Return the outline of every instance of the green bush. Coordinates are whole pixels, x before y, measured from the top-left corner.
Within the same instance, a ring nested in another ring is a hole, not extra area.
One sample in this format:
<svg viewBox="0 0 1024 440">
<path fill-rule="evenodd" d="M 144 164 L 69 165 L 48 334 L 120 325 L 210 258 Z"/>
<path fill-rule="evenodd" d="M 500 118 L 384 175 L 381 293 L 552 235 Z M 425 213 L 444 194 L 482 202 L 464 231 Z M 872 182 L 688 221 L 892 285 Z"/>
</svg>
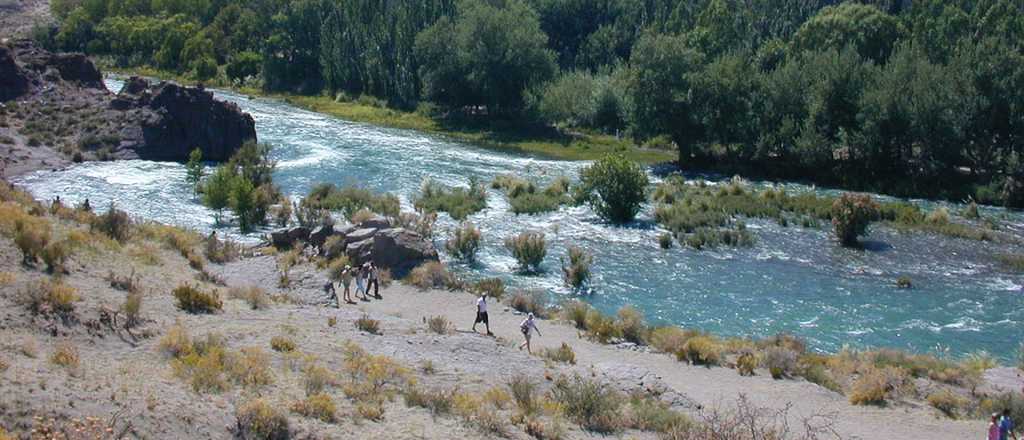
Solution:
<svg viewBox="0 0 1024 440">
<path fill-rule="evenodd" d="M 632 221 L 638 213 L 645 200 L 645 189 L 648 184 L 648 178 L 644 170 L 637 164 L 620 155 L 610 155 L 585 168 L 580 171 L 581 184 L 577 189 L 577 200 L 585 201 L 605 220 L 620 224 Z"/>
<path fill-rule="evenodd" d="M 486 279 L 478 280 L 471 286 L 471 291 L 478 294 L 485 293 L 490 297 L 500 301 L 504 297 L 506 289 L 505 282 L 500 278 L 488 278 Z"/>
<path fill-rule="evenodd" d="M 678 359 L 687 361 L 693 365 L 700 365 L 711 366 L 720 364 L 722 353 L 722 349 L 717 340 L 709 336 L 696 336 L 688 339 L 683 346 L 681 351 L 676 353 Z"/>
<path fill-rule="evenodd" d="M 613 433 L 619 431 L 622 427 L 621 405 L 623 401 L 623 397 L 603 383 L 576 374 L 571 378 L 560 377 L 555 383 L 551 393 L 555 401 L 562 405 L 567 416 L 586 430 L 601 433 Z"/>
<path fill-rule="evenodd" d="M 835 234 L 843 246 L 850 247 L 856 246 L 858 237 L 866 233 L 869 223 L 879 218 L 879 205 L 869 195 L 845 193 L 839 198 L 835 200 L 832 206 L 831 215 Z"/>
<path fill-rule="evenodd" d="M 548 317 L 550 310 L 546 293 L 538 290 L 539 291 L 518 292 L 514 293 L 509 300 L 509 304 L 513 309 L 523 313 L 532 313 L 539 318 L 544 318 Z"/>
<path fill-rule="evenodd" d="M 507 238 L 505 242 L 506 248 L 510 250 L 519 264 L 521 270 L 534 272 L 538 271 L 542 262 L 546 255 L 546 244 L 545 235 L 541 232 L 534 232 L 529 231 L 521 233 L 517 236 Z"/>
<path fill-rule="evenodd" d="M 290 438 L 288 417 L 261 399 L 255 399 L 240 406 L 236 412 L 237 424 L 240 437 L 248 439 L 271 440 L 286 440 Z"/>
<path fill-rule="evenodd" d="M 16 219 L 14 223 L 14 243 L 22 253 L 24 263 L 29 264 L 35 264 L 39 258 L 45 255 L 45 250 L 51 239 L 50 225 L 47 220 L 27 217 Z"/>
<path fill-rule="evenodd" d="M 572 299 L 565 302 L 562 306 L 562 319 L 572 322 L 578 330 L 587 330 L 587 316 L 593 308 L 592 306 L 582 301 L 576 299 Z"/>
<path fill-rule="evenodd" d="M 486 208 L 486 192 L 483 186 L 474 180 L 471 180 L 469 188 L 448 188 L 428 179 L 422 185 L 420 195 L 413 200 L 416 209 L 426 213 L 439 212 L 447 212 L 453 219 L 464 220 L 469 216 Z"/>
<path fill-rule="evenodd" d="M 646 344 L 649 335 L 649 331 L 647 325 L 641 312 L 631 305 L 621 307 L 617 313 L 618 320 L 616 324 L 622 337 L 628 341 L 642 345 Z"/>
<path fill-rule="evenodd" d="M 172 294 L 176 299 L 178 308 L 192 314 L 210 314 L 218 312 L 222 310 L 222 303 L 216 291 L 208 292 L 204 292 L 197 287 L 187 284 L 182 284 L 173 290 Z"/>
<path fill-rule="evenodd" d="M 370 190 L 351 186 L 339 188 L 332 184 L 326 184 L 322 183 L 315 186 L 300 204 L 300 209 L 313 210 L 341 211 L 348 220 L 358 211 L 365 209 L 388 218 L 397 218 L 400 213 L 400 200 L 394 195 L 389 193 L 377 194 Z"/>
<path fill-rule="evenodd" d="M 561 262 L 564 282 L 568 285 L 576 289 L 581 289 L 589 280 L 591 276 L 590 268 L 593 261 L 593 255 L 580 247 L 573 245 L 568 248 L 568 259 L 562 258 Z"/>
<path fill-rule="evenodd" d="M 455 258 L 470 262 L 475 260 L 475 257 L 481 242 L 481 233 L 471 222 L 464 222 L 460 227 L 455 229 L 452 236 L 446 243 L 446 250 Z"/>
</svg>

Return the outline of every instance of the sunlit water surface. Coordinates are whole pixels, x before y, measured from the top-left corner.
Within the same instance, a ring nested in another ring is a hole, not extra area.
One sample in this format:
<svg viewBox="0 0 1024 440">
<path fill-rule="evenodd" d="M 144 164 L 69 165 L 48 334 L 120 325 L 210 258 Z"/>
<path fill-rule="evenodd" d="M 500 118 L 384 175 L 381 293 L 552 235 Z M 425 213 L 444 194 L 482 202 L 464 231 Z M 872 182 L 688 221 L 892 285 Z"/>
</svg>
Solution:
<svg viewBox="0 0 1024 440">
<path fill-rule="evenodd" d="M 477 265 L 451 264 L 468 277 L 500 276 L 516 287 L 545 289 L 557 298 L 572 295 L 561 285 L 559 259 L 573 243 L 594 253 L 592 293 L 582 298 L 609 313 L 628 303 L 640 308 L 652 322 L 683 325 L 729 335 L 762 336 L 784 331 L 804 336 L 816 350 L 833 351 L 845 346 L 887 346 L 927 352 L 942 348 L 954 354 L 986 350 L 1005 360 L 1013 357 L 1024 331 L 1024 277 L 1002 270 L 992 257 L 999 252 L 1020 252 L 1017 248 L 874 228 L 868 251 L 844 250 L 834 244 L 827 229 L 783 228 L 772 222 L 748 222 L 759 241 L 751 248 L 696 252 L 678 247 L 661 251 L 649 206 L 634 226 L 616 228 L 603 223 L 586 207 L 569 207 L 541 216 L 514 216 L 501 193 L 489 189 L 487 209 L 469 219 L 483 231 L 484 243 Z M 273 158 L 279 162 L 273 179 L 291 198 L 301 197 L 317 182 L 352 184 L 397 194 L 406 208 L 426 177 L 448 185 L 466 185 L 472 176 L 486 182 L 500 174 L 512 173 L 544 181 L 562 175 L 574 177 L 582 163 L 551 161 L 496 152 L 419 133 L 344 121 L 274 101 L 218 91 L 219 98 L 237 103 L 255 118 L 260 140 L 274 145 Z M 185 182 L 185 170 L 181 164 L 140 161 L 90 162 L 60 171 L 39 171 L 17 181 L 43 200 L 58 195 L 75 204 L 88 197 L 94 207 L 104 207 L 112 201 L 135 216 L 207 231 L 214 227 L 213 213 L 196 202 Z M 549 249 L 542 276 L 515 275 L 514 260 L 502 244 L 505 237 L 526 230 L 542 230 L 547 234 Z M 987 207 L 982 213 L 997 218 L 1004 229 L 1020 232 L 1024 219 L 1020 214 Z M 442 215 L 436 239 L 439 249 L 456 223 Z M 913 279 L 914 289 L 898 290 L 893 281 L 902 275 Z M 122 83 L 108 78 L 107 87 L 117 92 Z M 788 184 L 790 191 L 814 190 L 797 184 Z"/>
</svg>

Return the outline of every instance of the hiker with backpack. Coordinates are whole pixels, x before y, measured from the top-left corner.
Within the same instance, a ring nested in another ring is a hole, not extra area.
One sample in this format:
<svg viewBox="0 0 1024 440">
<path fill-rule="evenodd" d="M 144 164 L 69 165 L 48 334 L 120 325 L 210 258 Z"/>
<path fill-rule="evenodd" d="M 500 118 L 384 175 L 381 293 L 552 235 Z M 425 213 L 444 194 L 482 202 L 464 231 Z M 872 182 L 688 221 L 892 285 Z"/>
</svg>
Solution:
<svg viewBox="0 0 1024 440">
<path fill-rule="evenodd" d="M 527 318 L 520 324 L 520 329 L 524 336 L 525 341 L 519 347 L 520 351 L 525 346 L 530 354 L 532 354 L 532 352 L 530 344 L 532 331 L 536 331 L 540 337 L 541 333 L 535 323 L 535 317 L 533 313 L 529 313 Z"/>
</svg>

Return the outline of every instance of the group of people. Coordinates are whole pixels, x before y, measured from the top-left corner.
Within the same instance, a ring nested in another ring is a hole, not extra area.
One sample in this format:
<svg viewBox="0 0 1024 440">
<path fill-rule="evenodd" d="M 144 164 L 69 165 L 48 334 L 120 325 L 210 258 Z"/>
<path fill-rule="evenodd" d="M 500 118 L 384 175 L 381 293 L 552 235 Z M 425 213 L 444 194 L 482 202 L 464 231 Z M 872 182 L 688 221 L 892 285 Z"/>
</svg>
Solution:
<svg viewBox="0 0 1024 440">
<path fill-rule="evenodd" d="M 530 344 L 532 334 L 535 330 L 539 336 L 541 334 L 536 324 L 534 313 L 529 313 L 526 318 L 520 323 L 520 331 L 523 335 L 524 341 L 519 347 L 520 350 L 525 347 L 532 355 L 532 350 Z M 476 332 L 476 326 L 481 323 L 485 325 L 487 335 L 491 336 L 494 334 L 490 331 L 489 324 L 489 317 L 487 309 L 487 297 L 486 293 L 482 293 L 479 297 L 476 302 L 477 309 L 476 313 L 476 317 L 472 327 L 472 331 Z"/>
<path fill-rule="evenodd" d="M 1005 409 L 1002 414 L 996 413 L 992 415 L 991 422 L 989 426 L 989 430 L 987 440 L 1018 440 L 1013 421 L 1011 417 L 1011 413 L 1009 409 Z"/>
<path fill-rule="evenodd" d="M 346 265 L 342 272 L 338 281 L 343 289 L 343 299 L 346 303 L 356 304 L 352 297 L 351 288 L 354 279 L 356 286 L 355 292 L 357 297 L 365 301 L 369 301 L 369 294 L 372 288 L 373 295 L 377 299 L 383 299 L 379 292 L 380 286 L 380 278 L 379 269 L 371 262 L 367 262 L 362 265 L 354 268 L 350 265 Z M 333 281 L 329 281 L 324 287 L 325 291 L 329 294 L 329 300 L 334 300 L 339 308 L 341 300 L 337 296 Z"/>
</svg>

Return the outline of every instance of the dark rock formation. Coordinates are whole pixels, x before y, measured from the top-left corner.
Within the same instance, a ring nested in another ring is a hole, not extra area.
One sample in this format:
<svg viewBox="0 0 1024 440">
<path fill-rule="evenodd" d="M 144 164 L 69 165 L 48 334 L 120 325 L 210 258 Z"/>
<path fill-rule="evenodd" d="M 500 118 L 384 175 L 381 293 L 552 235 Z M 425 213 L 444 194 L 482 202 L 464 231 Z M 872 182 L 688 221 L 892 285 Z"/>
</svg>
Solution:
<svg viewBox="0 0 1024 440">
<path fill-rule="evenodd" d="M 344 241 L 346 245 L 356 242 L 366 240 L 372 238 L 376 234 L 378 230 L 373 228 L 364 228 L 353 231 L 345 236 L 345 240 Z"/>
<path fill-rule="evenodd" d="M 390 223 L 385 217 L 378 215 L 374 215 L 374 216 L 360 223 L 358 227 L 362 228 L 385 229 L 392 227 Z"/>
<path fill-rule="evenodd" d="M 17 64 L 11 51 L 7 46 L 0 45 L 0 102 L 5 102 L 20 96 L 28 92 L 30 83 L 28 78 L 22 70 Z"/>
<path fill-rule="evenodd" d="M 303 227 L 295 227 L 271 232 L 270 237 L 271 244 L 276 247 L 281 248 L 290 248 L 297 242 L 304 242 L 308 240 L 310 235 L 310 229 Z"/>
<path fill-rule="evenodd" d="M 390 268 L 395 278 L 402 278 L 418 265 L 428 261 L 438 261 L 438 254 L 432 243 L 416 233 L 402 228 L 393 228 L 380 231 L 373 239 L 372 258 L 376 266 Z"/>
<path fill-rule="evenodd" d="M 309 245 L 319 248 L 322 248 L 328 237 L 334 234 L 333 225 L 323 225 L 311 230 L 308 241 Z"/>
<path fill-rule="evenodd" d="M 179 161 L 184 160 L 194 148 L 201 148 L 205 160 L 226 161 L 243 143 L 256 141 L 255 122 L 251 116 L 241 111 L 235 104 L 215 100 L 212 93 L 199 88 L 189 88 L 165 81 L 151 87 L 144 79 L 132 77 L 111 104 L 112 108 L 134 108 L 143 107 L 151 110 L 155 116 L 141 119 L 141 141 L 135 150 L 142 159 Z"/>
</svg>

